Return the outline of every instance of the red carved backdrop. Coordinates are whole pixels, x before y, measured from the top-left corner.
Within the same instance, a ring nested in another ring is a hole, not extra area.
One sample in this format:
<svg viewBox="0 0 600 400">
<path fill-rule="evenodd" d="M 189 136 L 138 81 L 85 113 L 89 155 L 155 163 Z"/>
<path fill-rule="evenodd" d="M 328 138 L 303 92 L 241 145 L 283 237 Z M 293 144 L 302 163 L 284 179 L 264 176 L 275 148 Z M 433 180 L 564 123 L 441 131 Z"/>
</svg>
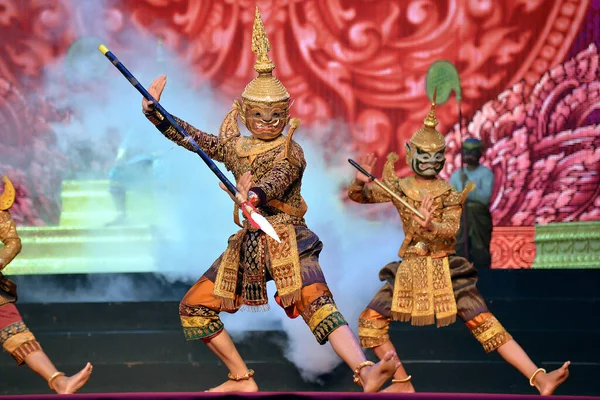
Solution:
<svg viewBox="0 0 600 400">
<path fill-rule="evenodd" d="M 492 209 L 496 226 L 525 226 L 556 221 L 589 220 L 599 219 L 600 140 L 598 133 L 598 111 L 600 96 L 598 43 L 600 36 L 600 0 L 257 0 L 172 0 L 112 0 L 98 3 L 98 17 L 90 24 L 82 16 L 85 11 L 76 0 L 28 1 L 4 0 L 0 9 L 0 95 L 0 162 L 3 170 L 10 173 L 22 194 L 17 214 L 23 224 L 51 223 L 57 220 L 60 180 L 68 167 L 55 144 L 50 122 L 69 120 L 69 112 L 53 107 L 53 99 L 36 94 L 45 69 L 63 60 L 70 45 L 80 36 L 103 34 L 116 53 L 135 54 L 125 34 L 134 28 L 141 35 L 160 38 L 196 72 L 199 84 L 209 83 L 227 97 L 237 97 L 254 74 L 250 40 L 255 5 L 259 6 L 270 40 L 277 74 L 294 98 L 293 113 L 308 124 L 338 118 L 348 123 L 347 135 L 334 140 L 352 144 L 360 152 L 377 152 L 382 163 L 388 151 L 397 151 L 403 160 L 404 143 L 421 124 L 430 104 L 424 92 L 424 81 L 428 67 L 437 60 L 449 60 L 458 67 L 463 90 L 464 136 L 480 137 L 486 144 L 485 164 L 495 171 L 497 179 Z M 443 174 L 447 177 L 457 166 L 456 150 L 459 142 L 456 104 L 453 99 L 438 108 L 441 132 L 448 132 L 449 162 Z M 405 166 L 398 173 L 407 174 Z"/>
</svg>

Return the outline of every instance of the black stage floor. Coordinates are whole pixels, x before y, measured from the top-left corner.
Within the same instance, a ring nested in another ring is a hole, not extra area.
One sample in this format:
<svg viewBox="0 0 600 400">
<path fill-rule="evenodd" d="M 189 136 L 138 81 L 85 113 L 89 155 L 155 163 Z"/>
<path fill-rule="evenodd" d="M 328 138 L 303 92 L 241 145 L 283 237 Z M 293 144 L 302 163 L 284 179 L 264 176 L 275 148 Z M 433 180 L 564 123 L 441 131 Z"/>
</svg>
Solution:
<svg viewBox="0 0 600 400">
<path fill-rule="evenodd" d="M 179 327 L 177 301 L 189 287 L 188 283 L 170 284 L 150 275 L 140 275 L 138 281 L 152 290 L 154 298 L 167 300 L 117 303 L 77 303 L 41 304 L 33 291 L 38 285 L 80 288 L 87 280 L 108 278 L 97 276 L 16 277 L 21 296 L 18 306 L 26 322 L 60 369 L 72 374 L 87 361 L 94 363 L 94 374 L 82 393 L 141 392 L 188 392 L 201 391 L 222 382 L 227 371 L 201 342 L 186 342 Z M 600 270 L 554 271 L 542 270 L 502 271 L 481 271 L 479 287 L 491 310 L 538 364 L 548 369 L 555 368 L 566 360 L 572 360 L 571 376 L 556 394 L 600 396 L 600 347 L 597 343 L 600 336 Z M 527 380 L 495 354 L 487 355 L 460 322 L 445 328 L 424 327 L 419 328 L 397 323 L 392 325 L 391 336 L 408 371 L 413 377 L 416 389 L 425 392 L 533 394 Z M 281 345 L 287 339 L 281 330 L 251 332 L 238 342 L 241 354 L 255 371 L 261 389 L 269 392 L 360 391 L 352 382 L 350 370 L 340 364 L 332 373 L 321 377 L 321 383 L 309 383 L 302 380 L 296 367 L 286 359 Z M 47 385 L 25 367 L 17 368 L 12 358 L 5 354 L 0 359 L 0 395 L 48 393 Z M 299 329 L 307 329 L 299 323 Z"/>
</svg>

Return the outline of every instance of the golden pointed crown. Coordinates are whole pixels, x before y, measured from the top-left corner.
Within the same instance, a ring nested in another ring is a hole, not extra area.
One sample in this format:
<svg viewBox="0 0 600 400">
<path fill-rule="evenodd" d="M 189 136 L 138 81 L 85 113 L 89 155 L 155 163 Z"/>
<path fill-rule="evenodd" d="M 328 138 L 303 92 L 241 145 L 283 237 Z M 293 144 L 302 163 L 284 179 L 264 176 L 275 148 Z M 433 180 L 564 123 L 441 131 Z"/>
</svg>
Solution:
<svg viewBox="0 0 600 400">
<path fill-rule="evenodd" d="M 275 66 L 267 54 L 270 50 L 270 43 L 260 16 L 258 7 L 256 7 L 252 38 L 252 51 L 257 55 L 257 59 L 253 69 L 260 74 L 248 84 L 242 94 L 242 99 L 258 102 L 266 102 L 271 103 L 288 100 L 290 96 L 283 84 L 271 74 Z"/>
<path fill-rule="evenodd" d="M 433 99 L 430 110 L 423 124 L 423 127 L 413 134 L 409 142 L 416 147 L 428 152 L 437 152 L 446 147 L 445 138 L 440 132 L 435 129 L 438 123 L 435 111 L 436 90 L 434 89 Z"/>
</svg>

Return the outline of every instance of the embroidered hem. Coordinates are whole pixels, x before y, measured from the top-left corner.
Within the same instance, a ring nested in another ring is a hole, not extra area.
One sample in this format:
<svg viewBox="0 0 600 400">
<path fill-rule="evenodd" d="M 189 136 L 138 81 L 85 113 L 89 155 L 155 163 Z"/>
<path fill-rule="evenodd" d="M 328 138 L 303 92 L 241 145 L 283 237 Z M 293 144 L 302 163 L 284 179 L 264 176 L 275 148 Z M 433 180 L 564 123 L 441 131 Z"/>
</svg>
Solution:
<svg viewBox="0 0 600 400">
<path fill-rule="evenodd" d="M 327 310 L 328 314 L 324 318 L 318 322 L 312 332 L 319 344 L 322 345 L 326 343 L 330 334 L 338 328 L 343 325 L 347 325 L 347 322 L 341 313 L 334 306 L 335 311 L 331 310 Z"/>
<path fill-rule="evenodd" d="M 180 319 L 184 334 L 186 340 L 196 340 L 200 339 L 205 340 L 208 338 L 215 336 L 223 330 L 224 326 L 219 316 L 217 311 L 211 309 L 203 306 L 189 306 L 181 304 L 180 307 Z"/>
<path fill-rule="evenodd" d="M 361 347 L 366 348 L 373 348 L 381 345 L 390 340 L 389 337 L 389 321 L 374 321 L 360 318 L 358 325 L 358 334 Z"/>
<path fill-rule="evenodd" d="M 486 352 L 487 353 L 494 351 L 512 339 L 512 337 L 494 316 L 490 313 L 482 313 L 470 321 L 467 322 L 467 326 L 471 332 L 471 333 L 481 344 Z"/>
</svg>

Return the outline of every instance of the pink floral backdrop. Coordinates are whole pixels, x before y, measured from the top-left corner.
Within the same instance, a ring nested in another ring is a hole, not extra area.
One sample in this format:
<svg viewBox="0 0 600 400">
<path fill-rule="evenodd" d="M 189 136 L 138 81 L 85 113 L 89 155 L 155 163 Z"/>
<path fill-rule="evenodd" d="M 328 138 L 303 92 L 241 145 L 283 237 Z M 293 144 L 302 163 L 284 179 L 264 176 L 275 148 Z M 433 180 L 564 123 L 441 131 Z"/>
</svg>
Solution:
<svg viewBox="0 0 600 400">
<path fill-rule="evenodd" d="M 429 106 L 423 85 L 429 65 L 440 59 L 456 64 L 462 82 L 463 131 L 458 130 L 458 108 L 453 98 L 438 108 L 439 129 L 447 134 L 449 161 L 443 174 L 445 178 L 458 167 L 459 138 L 480 137 L 486 145 L 485 164 L 493 169 L 497 178 L 492 208 L 496 226 L 530 226 L 537 223 L 599 219 L 600 140 L 598 122 L 600 100 L 599 59 L 600 29 L 600 0 L 242 0 L 105 0 L 95 23 L 84 23 L 77 0 L 0 0 L 0 107 L 0 172 L 10 175 L 20 195 L 14 214 L 22 225 L 56 224 L 60 214 L 60 184 L 74 169 L 91 167 L 71 162 L 59 150 L 52 122 L 68 122 L 73 114 L 54 105 L 57 99 L 39 94 L 44 70 L 64 58 L 70 45 L 83 35 L 109 34 L 111 48 L 120 54 L 135 54 L 135 49 L 125 45 L 127 32 L 132 29 L 149 37 L 161 37 L 166 47 L 178 54 L 196 72 L 198 85 L 209 83 L 227 98 L 237 97 L 254 74 L 250 42 L 255 5 L 259 6 L 271 41 L 276 73 L 295 99 L 293 113 L 310 125 L 337 118 L 350 126 L 348 134 L 325 142 L 335 150 L 337 140 L 352 144 L 357 152 L 377 152 L 381 164 L 390 150 L 404 156 L 404 143 L 421 124 Z M 95 160 L 94 168 L 104 168 L 106 160 Z M 400 165 L 399 174 L 408 174 L 406 166 Z"/>
</svg>

